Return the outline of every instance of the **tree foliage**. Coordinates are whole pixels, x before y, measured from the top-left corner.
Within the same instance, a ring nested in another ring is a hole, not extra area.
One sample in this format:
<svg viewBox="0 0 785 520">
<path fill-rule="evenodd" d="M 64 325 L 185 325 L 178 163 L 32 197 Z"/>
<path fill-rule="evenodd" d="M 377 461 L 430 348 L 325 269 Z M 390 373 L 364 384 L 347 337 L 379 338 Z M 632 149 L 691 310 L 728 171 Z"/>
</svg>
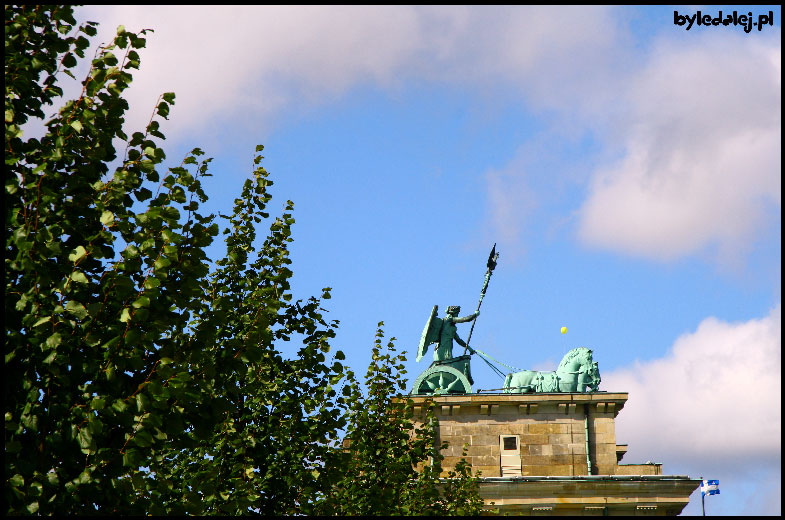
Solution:
<svg viewBox="0 0 785 520">
<path fill-rule="evenodd" d="M 336 515 L 477 515 L 482 510 L 483 502 L 479 495 L 477 479 L 472 477 L 470 466 L 463 460 L 449 473 L 446 482 L 441 479 L 443 457 L 440 450 L 447 448 L 447 443 L 440 443 L 438 436 L 438 421 L 434 413 L 433 403 L 429 402 L 420 424 L 414 420 L 413 402 L 401 393 L 405 390 L 404 369 L 405 353 L 395 354 L 394 337 L 383 350 L 383 323 L 379 323 L 371 361 L 365 378 L 367 391 L 362 393 L 356 382 L 351 388 L 351 402 L 342 473 L 336 481 L 331 493 L 320 505 L 320 513 Z"/>
<path fill-rule="evenodd" d="M 270 181 L 257 146 L 251 178 L 245 182 L 230 216 L 206 214 L 200 208 L 208 199 L 202 185 L 210 162 L 198 148 L 163 173 L 160 120 L 167 118 L 176 95 L 163 93 L 144 132 L 124 133 L 125 91 L 141 61 L 137 50 L 145 46 L 145 31 L 135 34 L 120 27 L 113 41 L 96 52 L 78 98 L 62 104 L 40 138 L 25 138 L 21 127 L 45 117 L 44 108 L 62 96 L 58 76 L 71 76 L 97 30 L 91 21 L 77 28 L 71 6 L 5 6 L 5 274 L 5 499 L 10 514 L 151 514 L 283 514 L 387 511 L 387 502 L 352 509 L 329 498 L 350 485 L 347 474 L 363 480 L 368 474 L 340 449 L 340 435 L 348 424 L 354 433 L 372 423 L 396 432 L 386 457 L 396 461 L 395 472 L 386 474 L 393 486 L 411 494 L 409 479 L 426 479 L 431 488 L 411 495 L 421 502 L 452 490 L 438 483 L 434 472 L 412 473 L 411 466 L 432 450 L 433 438 L 404 442 L 406 419 L 387 411 L 396 378 L 391 361 L 375 351 L 371 398 L 381 415 L 360 413 L 363 397 L 339 350 L 327 359 L 338 321 L 326 321 L 321 301 L 331 296 L 327 287 L 319 298 L 293 300 L 288 243 L 292 241 L 293 204 L 289 201 L 280 217 L 269 217 Z M 205 250 L 220 233 L 219 221 L 224 221 L 226 253 L 212 265 Z M 301 345 L 295 356 L 285 357 L 278 347 L 287 340 Z M 387 450 L 383 436 L 375 435 L 362 446 Z M 256 227 L 267 222 L 268 233 L 257 240 Z"/>
</svg>

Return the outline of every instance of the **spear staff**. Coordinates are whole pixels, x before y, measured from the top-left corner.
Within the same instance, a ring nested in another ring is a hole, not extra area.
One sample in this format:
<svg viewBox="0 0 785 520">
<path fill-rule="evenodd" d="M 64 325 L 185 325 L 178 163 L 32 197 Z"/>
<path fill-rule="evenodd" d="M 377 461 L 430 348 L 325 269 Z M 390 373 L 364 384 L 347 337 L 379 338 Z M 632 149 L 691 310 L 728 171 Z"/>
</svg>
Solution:
<svg viewBox="0 0 785 520">
<path fill-rule="evenodd" d="M 484 283 L 481 291 L 481 295 L 478 304 L 477 311 L 479 312 L 482 302 L 486 292 L 491 275 L 496 266 L 499 255 L 496 251 L 496 244 L 494 244 L 493 248 L 488 258 L 487 265 L 487 270 L 485 276 Z M 474 327 L 476 323 L 476 318 L 472 322 L 472 326 L 468 338 L 466 342 L 466 346 L 464 352 L 464 356 L 468 349 Z"/>
</svg>

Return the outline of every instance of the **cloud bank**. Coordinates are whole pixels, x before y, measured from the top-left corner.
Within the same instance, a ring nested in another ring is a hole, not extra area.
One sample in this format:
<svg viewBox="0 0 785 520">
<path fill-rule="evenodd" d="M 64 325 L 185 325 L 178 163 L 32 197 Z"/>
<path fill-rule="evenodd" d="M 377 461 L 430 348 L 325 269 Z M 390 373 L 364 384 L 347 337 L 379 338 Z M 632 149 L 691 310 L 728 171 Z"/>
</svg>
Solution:
<svg viewBox="0 0 785 520">
<path fill-rule="evenodd" d="M 641 462 L 645 460 L 666 461 L 702 466 L 708 469 L 731 462 L 748 468 L 770 465 L 781 457 L 781 305 L 777 304 L 766 317 L 739 323 L 729 323 L 710 317 L 703 320 L 694 332 L 681 335 L 664 358 L 637 362 L 632 366 L 603 374 L 603 390 L 629 392 L 629 399 L 616 421 L 617 443 L 629 443 L 630 450 L 624 461 Z"/>
<path fill-rule="evenodd" d="M 100 41 L 108 41 L 120 23 L 130 30 L 155 29 L 148 39 L 148 52 L 142 52 L 142 69 L 129 92 L 132 122 L 143 123 L 151 110 L 136 107 L 152 107 L 159 93 L 174 90 L 178 96 L 177 116 L 168 126 L 176 135 L 242 116 L 261 121 L 264 129 L 277 114 L 334 100 L 356 86 L 371 85 L 394 89 L 408 79 L 423 79 L 455 85 L 478 85 L 484 87 L 508 81 L 523 89 L 535 108 L 560 106 L 565 96 L 574 96 L 590 84 L 607 86 L 606 67 L 597 67 L 617 54 L 621 24 L 612 9 L 578 7 L 564 10 L 544 7 L 483 8 L 466 7 L 360 6 L 191 7 L 161 6 L 90 6 L 77 12 L 84 19 L 100 19 Z M 603 90 L 593 88 L 594 96 Z"/>
<path fill-rule="evenodd" d="M 472 89 L 480 95 L 493 96 L 499 89 L 520 99 L 533 113 L 546 114 L 554 126 L 543 131 L 549 136 L 568 139 L 588 133 L 600 143 L 600 156 L 614 158 L 595 168 L 586 160 L 583 175 L 569 179 L 586 187 L 584 196 L 561 214 L 571 214 L 577 239 L 587 246 L 659 261 L 670 261 L 711 249 L 722 262 L 736 263 L 759 237 L 781 205 L 781 48 L 779 27 L 765 33 L 664 31 L 650 46 L 637 46 L 629 31 L 633 10 L 610 7 L 556 7 L 292 6 L 259 7 L 91 6 L 77 11 L 83 18 L 101 20 L 100 39 L 107 42 L 121 22 L 130 30 L 155 28 L 142 55 L 142 70 L 129 91 L 128 129 L 144 127 L 160 92 L 176 91 L 175 117 L 163 126 L 170 139 L 216 138 L 240 127 L 263 137 L 283 115 L 296 116 L 349 94 L 353 88 L 371 86 L 392 92 L 414 80 Z M 519 248 L 534 201 L 555 195 L 532 189 L 528 180 L 544 173 L 520 165 L 537 164 L 535 147 L 529 147 L 536 156 L 517 158 L 508 165 L 485 173 L 488 221 L 510 251 Z"/>
<path fill-rule="evenodd" d="M 579 210 L 578 237 L 589 245 L 656 260 L 670 260 L 698 252 L 711 245 L 717 248 L 722 260 L 734 260 L 766 226 L 772 210 L 781 205 L 781 108 L 780 51 L 778 41 L 764 42 L 727 34 L 697 38 L 687 43 L 662 41 L 654 49 L 648 62 L 620 95 L 629 113 L 619 120 L 620 138 L 610 145 L 624 151 L 619 161 L 593 172 L 588 197 Z"/>
</svg>

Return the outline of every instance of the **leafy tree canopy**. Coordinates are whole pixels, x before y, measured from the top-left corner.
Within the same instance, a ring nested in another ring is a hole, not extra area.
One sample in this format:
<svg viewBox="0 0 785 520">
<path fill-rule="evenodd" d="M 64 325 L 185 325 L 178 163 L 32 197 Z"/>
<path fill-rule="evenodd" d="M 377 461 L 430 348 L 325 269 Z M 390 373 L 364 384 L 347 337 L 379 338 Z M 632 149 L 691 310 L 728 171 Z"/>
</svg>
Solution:
<svg viewBox="0 0 785 520">
<path fill-rule="evenodd" d="M 341 465 L 342 471 L 336 480 L 331 492 L 320 505 L 319 513 L 338 515 L 475 515 L 481 512 L 484 501 L 480 498 L 477 479 L 472 478 L 470 466 L 463 460 L 447 475 L 446 481 L 441 480 L 443 457 L 440 450 L 447 448 L 447 443 L 440 443 L 438 437 L 438 422 L 435 416 L 433 402 L 429 403 L 424 416 L 415 421 L 413 415 L 413 403 L 401 394 L 405 389 L 404 353 L 395 354 L 394 337 L 383 347 L 382 323 L 379 323 L 371 361 L 365 378 L 366 394 L 361 393 L 356 383 L 351 386 L 349 423 L 345 443 L 346 453 Z"/>
<path fill-rule="evenodd" d="M 292 241 L 293 203 L 288 201 L 282 214 L 272 219 L 267 211 L 271 182 L 257 146 L 251 178 L 246 180 L 229 216 L 206 215 L 201 208 L 208 198 L 202 186 L 210 162 L 197 147 L 179 165 L 163 171 L 161 119 L 167 119 L 176 95 L 163 93 L 145 130 L 126 135 L 122 128 L 128 104 L 122 96 L 139 64 L 146 31 L 131 33 L 121 26 L 112 42 L 98 49 L 77 99 L 64 102 L 47 122 L 43 138 L 25 138 L 21 129 L 29 120 L 44 120 L 44 105 L 54 105 L 64 94 L 58 84 L 60 74 L 71 76 L 97 30 L 93 21 L 77 27 L 71 6 L 5 6 L 5 319 L 5 500 L 10 514 L 251 514 L 418 512 L 414 504 L 440 503 L 439 495 L 475 507 L 476 486 L 464 467 L 458 484 L 439 485 L 435 430 L 424 428 L 420 439 L 408 439 L 412 424 L 393 402 L 401 359 L 380 353 L 378 340 L 369 374 L 370 394 L 365 398 L 339 350 L 328 358 L 338 321 L 326 321 L 321 302 L 331 296 L 329 287 L 319 297 L 295 301 L 291 293 L 288 243 Z M 389 482 L 381 498 L 353 502 L 359 483 Z M 212 265 L 205 251 L 219 233 L 222 220 L 226 254 Z M 285 358 L 277 346 L 291 339 L 301 345 L 294 358 Z M 339 443 L 345 429 L 356 443 L 353 457 L 347 455 Z M 427 509 L 444 513 L 475 510 L 443 506 Z M 265 221 L 269 232 L 257 241 L 256 227 Z M 367 461 L 389 468 L 374 475 Z M 394 498 L 403 496 L 405 505 L 394 510 Z M 413 473 L 415 465 L 436 468 Z M 422 457 L 435 456 L 432 466 Z"/>
</svg>

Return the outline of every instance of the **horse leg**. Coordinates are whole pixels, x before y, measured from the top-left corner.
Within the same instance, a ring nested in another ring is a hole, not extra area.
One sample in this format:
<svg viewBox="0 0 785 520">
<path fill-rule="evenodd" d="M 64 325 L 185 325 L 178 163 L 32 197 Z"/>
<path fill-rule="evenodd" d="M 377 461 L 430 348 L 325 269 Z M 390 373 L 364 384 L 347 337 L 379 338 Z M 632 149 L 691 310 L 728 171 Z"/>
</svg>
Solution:
<svg viewBox="0 0 785 520">
<path fill-rule="evenodd" d="M 506 377 L 503 387 L 506 390 L 504 391 L 508 393 L 511 391 L 510 386 L 511 381 L 513 377 L 513 373 L 509 373 Z"/>
</svg>

